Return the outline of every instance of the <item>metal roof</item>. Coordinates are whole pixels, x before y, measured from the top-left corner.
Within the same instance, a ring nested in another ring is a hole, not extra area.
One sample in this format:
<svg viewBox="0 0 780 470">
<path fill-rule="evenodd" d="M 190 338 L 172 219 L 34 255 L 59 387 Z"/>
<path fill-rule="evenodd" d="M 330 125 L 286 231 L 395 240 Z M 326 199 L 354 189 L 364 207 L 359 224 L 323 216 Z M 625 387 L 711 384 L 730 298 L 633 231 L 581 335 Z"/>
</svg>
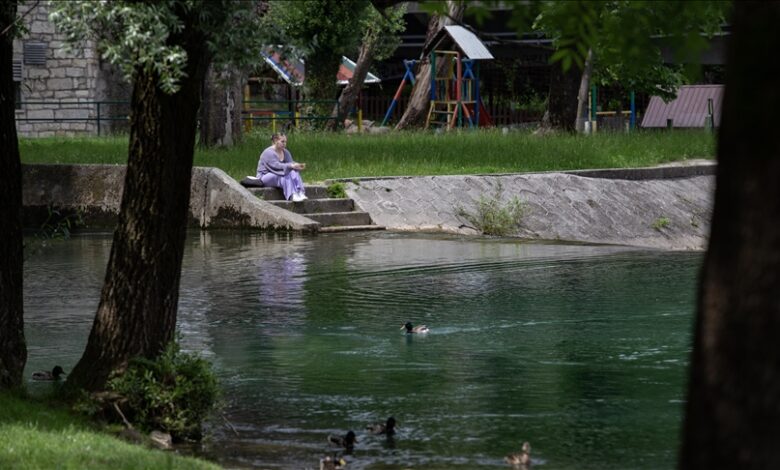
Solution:
<svg viewBox="0 0 780 470">
<path fill-rule="evenodd" d="M 265 61 L 270 67 L 276 71 L 279 76 L 292 86 L 301 86 L 305 77 L 305 68 L 303 60 L 290 60 L 282 58 L 277 52 L 271 51 L 263 52 L 263 57 Z M 342 60 L 338 71 L 336 77 L 337 84 L 345 86 L 353 75 L 356 63 L 343 55 Z M 380 83 L 381 79 L 374 74 L 368 72 L 363 84 L 371 84 Z"/>
<path fill-rule="evenodd" d="M 433 49 L 437 49 L 445 38 L 446 36 L 450 37 L 466 58 L 474 60 L 482 60 L 494 58 L 482 41 L 473 33 L 464 27 L 457 25 L 448 25 L 438 31 L 429 45 L 423 52 L 424 57 Z"/>
<path fill-rule="evenodd" d="M 658 95 L 651 98 L 642 120 L 641 127 L 646 128 L 658 128 L 667 127 L 667 120 L 672 119 L 674 128 L 699 128 L 704 127 L 705 119 L 708 114 L 708 100 L 712 99 L 713 103 L 714 125 L 719 128 L 724 85 L 690 85 L 680 87 L 676 99 L 666 104 Z"/>
</svg>

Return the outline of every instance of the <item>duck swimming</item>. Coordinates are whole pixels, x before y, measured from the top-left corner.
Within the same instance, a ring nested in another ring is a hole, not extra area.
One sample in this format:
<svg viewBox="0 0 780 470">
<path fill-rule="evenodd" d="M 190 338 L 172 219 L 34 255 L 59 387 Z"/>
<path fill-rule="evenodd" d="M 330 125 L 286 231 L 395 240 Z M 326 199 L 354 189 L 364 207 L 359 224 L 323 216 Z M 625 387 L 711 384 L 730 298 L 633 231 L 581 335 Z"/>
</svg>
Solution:
<svg viewBox="0 0 780 470">
<path fill-rule="evenodd" d="M 342 458 L 338 458 L 334 455 L 332 458 L 328 456 L 320 460 L 320 470 L 333 470 L 342 469 L 346 467 L 346 461 Z"/>
<path fill-rule="evenodd" d="M 343 437 L 339 436 L 329 435 L 327 440 L 333 445 L 345 448 L 347 451 L 351 451 L 354 447 L 354 445 L 357 441 L 355 433 L 351 429 Z"/>
<path fill-rule="evenodd" d="M 425 325 L 413 326 L 412 322 L 406 322 L 400 329 L 406 329 L 406 334 L 415 334 L 419 333 L 420 334 L 429 332 L 429 328 Z"/>
<path fill-rule="evenodd" d="M 60 380 L 60 376 L 65 374 L 65 373 L 62 367 L 57 365 L 53 368 L 51 372 L 47 371 L 37 371 L 32 374 L 32 379 L 38 381 L 56 381 Z"/>
<path fill-rule="evenodd" d="M 530 468 L 531 464 L 531 448 L 530 443 L 526 441 L 527 442 L 523 442 L 521 451 L 516 453 L 512 453 L 507 455 L 504 460 L 509 464 L 513 466 L 517 467 L 521 469 L 526 469 Z"/>
<path fill-rule="evenodd" d="M 384 434 L 389 437 L 395 434 L 395 430 L 396 422 L 395 418 L 391 416 L 387 419 L 386 423 L 376 423 L 368 425 L 366 429 L 373 434 Z"/>
</svg>

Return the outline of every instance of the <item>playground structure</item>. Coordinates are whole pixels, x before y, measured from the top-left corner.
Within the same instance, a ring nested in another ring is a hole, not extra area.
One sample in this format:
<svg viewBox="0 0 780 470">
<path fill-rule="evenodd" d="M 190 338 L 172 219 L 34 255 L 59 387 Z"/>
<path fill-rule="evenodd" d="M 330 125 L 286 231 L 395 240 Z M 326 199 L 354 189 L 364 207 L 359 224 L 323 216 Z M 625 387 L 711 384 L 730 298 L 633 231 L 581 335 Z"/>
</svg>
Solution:
<svg viewBox="0 0 780 470">
<path fill-rule="evenodd" d="M 479 60 L 493 59 L 492 55 L 476 35 L 462 26 L 450 25 L 439 30 L 422 54 L 429 58 L 431 68 L 430 95 L 430 104 L 425 127 L 437 126 L 443 128 L 492 126 L 492 120 L 482 104 L 479 94 Z M 386 124 L 395 107 L 408 80 L 413 86 L 416 82 L 412 71 L 416 61 L 404 60 L 406 72 L 381 124 Z"/>
<path fill-rule="evenodd" d="M 318 103 L 326 103 L 330 107 L 338 107 L 338 100 L 303 100 L 301 91 L 305 78 L 305 66 L 303 61 L 299 59 L 285 59 L 280 53 L 269 48 L 262 52 L 263 59 L 277 77 L 282 79 L 281 85 L 285 85 L 285 99 L 253 99 L 249 84 L 245 85 L 244 90 L 242 113 L 245 131 L 249 131 L 256 125 L 261 124 L 268 125 L 272 132 L 293 128 L 299 128 L 304 121 L 326 121 L 333 118 L 329 115 L 317 116 L 305 111 Z M 356 63 L 343 55 L 342 60 L 335 78 L 338 85 L 345 87 L 353 75 Z M 381 83 L 381 79 L 369 71 L 364 81 L 364 85 Z M 362 125 L 362 115 L 358 98 L 357 109 L 357 118 L 358 126 Z"/>
</svg>

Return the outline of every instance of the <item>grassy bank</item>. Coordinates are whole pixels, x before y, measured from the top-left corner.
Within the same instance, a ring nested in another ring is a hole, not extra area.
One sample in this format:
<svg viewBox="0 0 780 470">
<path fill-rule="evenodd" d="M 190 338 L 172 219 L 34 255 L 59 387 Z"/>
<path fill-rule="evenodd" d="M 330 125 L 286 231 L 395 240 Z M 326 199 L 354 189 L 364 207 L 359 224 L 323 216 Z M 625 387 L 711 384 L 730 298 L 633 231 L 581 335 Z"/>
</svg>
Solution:
<svg viewBox="0 0 780 470">
<path fill-rule="evenodd" d="M 694 158 L 713 158 L 715 154 L 715 140 L 713 135 L 702 131 L 640 132 L 629 134 L 602 133 L 592 136 L 571 135 L 535 136 L 527 132 L 511 132 L 505 135 L 495 130 L 435 134 L 427 132 L 408 132 L 377 135 L 351 135 L 324 133 L 302 133 L 290 135 L 288 146 L 296 160 L 308 163 L 304 179 L 310 182 L 328 179 L 373 176 L 502 173 L 575 169 L 640 167 Z M 23 163 L 126 163 L 127 137 L 106 137 L 102 138 L 53 138 L 20 140 L 20 151 Z M 256 133 L 247 136 L 242 143 L 228 149 L 197 149 L 195 157 L 195 165 L 219 167 L 237 179 L 254 174 L 259 152 L 270 144 L 268 135 Z"/>
<path fill-rule="evenodd" d="M 0 468 L 21 469 L 124 469 L 216 469 L 220 467 L 205 461 L 184 457 L 168 452 L 153 450 L 137 445 L 132 445 L 99 431 L 87 421 L 66 411 L 45 403 L 0 392 Z"/>
</svg>

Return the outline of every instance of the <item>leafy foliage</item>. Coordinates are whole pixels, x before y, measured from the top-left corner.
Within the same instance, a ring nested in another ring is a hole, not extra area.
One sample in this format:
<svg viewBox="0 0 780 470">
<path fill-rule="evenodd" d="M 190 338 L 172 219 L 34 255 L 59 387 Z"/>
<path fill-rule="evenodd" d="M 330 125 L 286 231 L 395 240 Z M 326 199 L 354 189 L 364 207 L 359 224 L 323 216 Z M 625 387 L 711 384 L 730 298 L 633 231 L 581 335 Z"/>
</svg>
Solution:
<svg viewBox="0 0 780 470">
<path fill-rule="evenodd" d="M 506 203 L 502 202 L 503 188 L 499 181 L 495 192 L 492 197 L 481 195 L 477 201 L 476 209 L 473 213 L 460 206 L 456 207 L 456 215 L 463 218 L 476 229 L 487 235 L 503 236 L 512 233 L 520 224 L 525 210 L 524 205 L 517 197 L 513 197 Z"/>
<path fill-rule="evenodd" d="M 541 33 L 553 40 L 555 51 L 551 57 L 552 62 L 560 63 L 565 72 L 574 65 L 583 69 L 589 49 L 593 51 L 594 61 L 593 82 L 605 85 L 620 82 L 624 88 L 658 95 L 668 100 L 673 98 L 679 85 L 684 83 L 692 71 L 681 66 L 668 67 L 664 64 L 661 51 L 664 46 L 676 51 L 678 61 L 691 64 L 695 62 L 696 55 L 706 48 L 708 38 L 717 33 L 728 15 L 732 2 L 728 1 L 689 2 L 677 0 L 590 0 L 546 1 L 520 2 L 513 4 L 509 22 L 520 34 Z M 480 8 L 470 6 L 468 13 L 479 20 L 489 14 L 488 6 L 496 7 L 506 2 L 485 2 Z"/>
<path fill-rule="evenodd" d="M 360 39 L 360 29 L 355 27 L 355 19 L 360 17 L 370 4 L 365 0 L 313 0 L 298 2 L 291 2 L 283 0 L 270 0 L 268 14 L 263 20 L 263 27 L 268 28 L 273 43 L 288 45 L 293 47 L 304 57 L 319 53 L 328 53 L 340 56 L 352 52 Z"/>
<path fill-rule="evenodd" d="M 374 60 L 383 60 L 391 56 L 397 48 L 401 41 L 399 33 L 403 32 L 406 27 L 403 17 L 407 10 L 406 3 L 388 8 L 381 12 L 372 7 L 365 9 L 366 14 L 360 19 L 360 25 L 363 32 L 362 41 L 364 44 L 372 41 L 376 42 L 374 53 Z"/>
<path fill-rule="evenodd" d="M 329 198 L 338 198 L 342 199 L 347 197 L 345 186 L 342 182 L 336 182 L 329 185 L 326 189 Z"/>
<path fill-rule="evenodd" d="M 154 71 L 160 78 L 160 88 L 170 94 L 177 92 L 187 62 L 187 55 L 181 46 L 172 43 L 171 36 L 177 34 L 202 34 L 210 39 L 209 48 L 216 62 L 242 64 L 256 59 L 265 37 L 258 33 L 261 10 L 259 1 L 199 0 L 167 0 L 155 2 L 138 2 L 126 0 L 96 2 L 92 1 L 57 2 L 49 18 L 66 37 L 66 44 L 73 47 L 87 40 L 95 40 L 103 59 L 118 66 L 127 80 L 131 80 L 136 70 Z M 198 31 L 183 31 L 182 15 L 198 15 Z M 224 28 L 226 20 L 231 28 Z"/>
<path fill-rule="evenodd" d="M 157 429 L 169 432 L 176 437 L 199 437 L 201 424 L 208 414 L 215 407 L 219 392 L 218 383 L 207 361 L 195 355 L 181 352 L 177 343 L 173 340 L 156 360 L 137 358 L 132 360 L 125 373 L 109 381 L 109 387 L 126 398 L 133 413 L 136 424 L 147 431 Z"/>
</svg>

